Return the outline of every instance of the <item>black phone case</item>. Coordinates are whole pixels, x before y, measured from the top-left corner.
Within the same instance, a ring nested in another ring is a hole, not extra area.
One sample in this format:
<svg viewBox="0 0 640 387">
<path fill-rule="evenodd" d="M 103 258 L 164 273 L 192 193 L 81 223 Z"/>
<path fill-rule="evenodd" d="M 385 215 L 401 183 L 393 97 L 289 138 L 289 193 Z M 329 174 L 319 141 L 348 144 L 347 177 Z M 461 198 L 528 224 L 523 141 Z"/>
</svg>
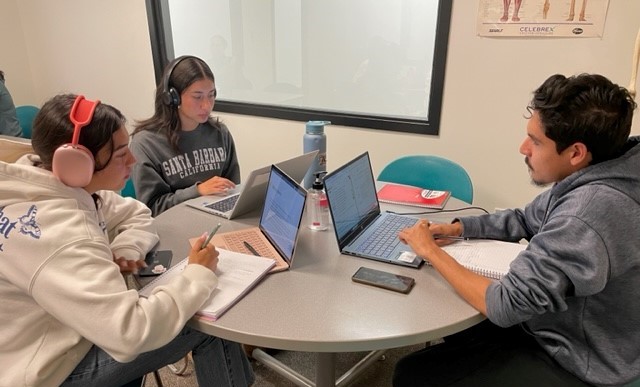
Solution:
<svg viewBox="0 0 640 387">
<path fill-rule="evenodd" d="M 415 280 L 413 278 L 364 267 L 361 267 L 352 277 L 352 281 L 398 292 L 405 294 L 409 293 L 415 284 Z"/>
<path fill-rule="evenodd" d="M 147 254 L 145 260 L 147 267 L 138 271 L 138 275 L 143 276 L 156 276 L 162 274 L 164 271 L 168 270 L 171 265 L 172 257 L 172 250 L 160 250 L 158 251 L 152 251 Z M 164 266 L 165 270 L 159 271 L 154 269 L 159 265 Z"/>
</svg>

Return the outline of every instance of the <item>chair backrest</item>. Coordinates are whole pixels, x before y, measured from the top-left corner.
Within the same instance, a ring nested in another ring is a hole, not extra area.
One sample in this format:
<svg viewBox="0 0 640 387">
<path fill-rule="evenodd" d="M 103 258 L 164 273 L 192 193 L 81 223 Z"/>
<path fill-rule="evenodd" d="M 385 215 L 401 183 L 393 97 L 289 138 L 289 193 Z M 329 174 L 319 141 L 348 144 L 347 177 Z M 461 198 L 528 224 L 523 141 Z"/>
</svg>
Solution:
<svg viewBox="0 0 640 387">
<path fill-rule="evenodd" d="M 135 199 L 136 197 L 135 189 L 131 178 L 129 178 L 120 193 L 122 197 L 131 197 Z"/>
<path fill-rule="evenodd" d="M 428 189 L 450 191 L 453 197 L 471 204 L 473 199 L 473 187 L 472 182 L 468 174 L 462 166 L 450 160 L 441 157 L 429 155 L 412 155 L 401 157 L 391 162 L 383 168 L 377 179 L 381 181 L 410 185 Z"/>
<path fill-rule="evenodd" d="M 22 129 L 22 137 L 31 139 L 32 127 L 33 121 L 36 115 L 39 111 L 38 107 L 30 105 L 24 105 L 16 107 L 16 115 Z"/>
<path fill-rule="evenodd" d="M 0 161 L 12 163 L 19 159 L 23 154 L 33 153 L 33 150 L 30 141 L 23 139 L 7 136 L 0 136 Z"/>
</svg>

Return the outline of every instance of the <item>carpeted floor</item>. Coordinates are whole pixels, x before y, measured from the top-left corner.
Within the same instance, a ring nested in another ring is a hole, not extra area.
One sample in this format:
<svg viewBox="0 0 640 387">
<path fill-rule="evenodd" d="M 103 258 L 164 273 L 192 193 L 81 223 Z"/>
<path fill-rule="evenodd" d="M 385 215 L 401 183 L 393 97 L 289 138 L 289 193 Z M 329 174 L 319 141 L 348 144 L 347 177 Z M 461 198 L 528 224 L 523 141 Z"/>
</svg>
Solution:
<svg viewBox="0 0 640 387">
<path fill-rule="evenodd" d="M 424 348 L 424 344 L 414 346 L 392 349 L 387 351 L 384 359 L 378 361 L 365 370 L 355 382 L 350 385 L 353 387 L 391 387 L 391 380 L 395 363 L 403 356 L 414 351 Z M 315 380 L 315 365 L 316 355 L 312 353 L 285 351 L 277 351 L 273 356 L 311 380 Z M 256 377 L 256 381 L 253 387 L 294 387 L 294 384 L 255 360 L 252 362 Z M 193 369 L 193 363 L 191 360 L 184 376 L 173 375 L 167 367 L 160 370 L 162 382 L 165 387 L 184 387 L 197 386 Z M 337 356 L 336 375 L 340 376 L 365 356 L 366 352 L 342 353 Z M 157 387 L 153 377 L 149 374 L 144 387 Z"/>
</svg>

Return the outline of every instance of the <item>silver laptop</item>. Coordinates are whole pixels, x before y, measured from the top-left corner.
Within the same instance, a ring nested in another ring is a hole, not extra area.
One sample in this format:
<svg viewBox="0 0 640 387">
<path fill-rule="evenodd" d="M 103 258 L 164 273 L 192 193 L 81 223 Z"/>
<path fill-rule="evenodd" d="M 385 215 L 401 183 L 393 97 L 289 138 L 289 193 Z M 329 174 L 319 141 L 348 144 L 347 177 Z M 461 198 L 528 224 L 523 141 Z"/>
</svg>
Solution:
<svg viewBox="0 0 640 387">
<path fill-rule="evenodd" d="M 324 183 L 334 228 L 341 253 L 406 266 L 417 268 L 423 263 L 423 259 L 417 256 L 410 247 L 399 240 L 398 233 L 404 228 L 413 226 L 419 219 L 414 217 L 393 214 L 387 212 L 381 213 L 368 152 L 366 152 L 341 167 L 325 176 Z"/>
<path fill-rule="evenodd" d="M 271 166 L 267 166 L 255 170 L 251 172 L 245 183 L 241 184 L 239 188 L 240 192 L 232 192 L 228 195 L 224 196 L 207 195 L 198 197 L 184 202 L 189 206 L 207 212 L 211 214 L 229 219 L 233 219 L 260 207 L 264 201 Z M 290 177 L 297 182 L 301 182 L 317 155 L 317 150 L 274 164 Z"/>
<path fill-rule="evenodd" d="M 223 233 L 218 233 L 212 238 L 212 242 L 215 246 L 229 250 L 276 259 L 276 265 L 270 272 L 282 271 L 289 268 L 293 259 L 306 202 L 307 191 L 275 165 L 270 171 L 263 207 L 258 227 Z"/>
</svg>

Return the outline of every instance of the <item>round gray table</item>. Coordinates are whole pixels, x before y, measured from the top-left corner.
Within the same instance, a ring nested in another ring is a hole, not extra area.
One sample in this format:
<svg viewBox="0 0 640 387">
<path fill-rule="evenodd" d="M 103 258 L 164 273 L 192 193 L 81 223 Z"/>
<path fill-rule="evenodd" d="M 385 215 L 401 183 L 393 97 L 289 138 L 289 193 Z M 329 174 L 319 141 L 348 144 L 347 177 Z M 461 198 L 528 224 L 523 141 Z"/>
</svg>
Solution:
<svg viewBox="0 0 640 387">
<path fill-rule="evenodd" d="M 332 227 L 326 231 L 313 231 L 307 228 L 305 220 L 298 242 L 292 266 L 288 271 L 270 274 L 249 293 L 215 322 L 193 319 L 188 323 L 200 331 L 226 339 L 260 347 L 318 353 L 315 384 L 258 349 L 254 353 L 254 357 L 301 386 L 333 386 L 346 384 L 388 349 L 422 343 L 461 331 L 482 321 L 484 316 L 467 304 L 433 268 L 427 265 L 414 269 L 340 254 Z M 187 256 L 190 248 L 188 240 L 210 230 L 219 222 L 223 223 L 219 233 L 258 225 L 258 211 L 233 220 L 226 220 L 187 206 L 183 203 L 166 211 L 156 218 L 160 240 L 160 248 L 173 250 L 175 263 Z M 352 282 L 350 277 L 362 266 L 414 277 L 417 283 L 408 295 Z M 335 374 L 336 352 L 374 351 L 338 380 Z M 420 215 L 434 221 L 449 221 L 456 216 L 478 214 L 478 210 L 466 210 L 461 212 Z M 413 213 L 430 210 L 414 207 L 381 204 L 382 209 Z M 447 209 L 469 206 L 452 197 L 447 204 Z"/>
</svg>

